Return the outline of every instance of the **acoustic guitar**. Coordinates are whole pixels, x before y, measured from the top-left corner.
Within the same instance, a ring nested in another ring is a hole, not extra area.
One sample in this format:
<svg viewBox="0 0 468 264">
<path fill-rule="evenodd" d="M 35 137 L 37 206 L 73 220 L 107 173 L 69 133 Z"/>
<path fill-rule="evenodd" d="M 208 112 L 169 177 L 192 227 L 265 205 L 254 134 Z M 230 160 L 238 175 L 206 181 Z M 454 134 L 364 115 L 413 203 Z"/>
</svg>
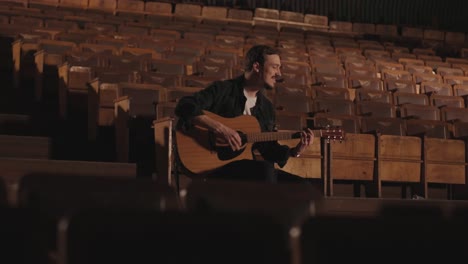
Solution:
<svg viewBox="0 0 468 264">
<path fill-rule="evenodd" d="M 175 136 L 178 158 L 186 170 L 193 174 L 202 175 L 210 172 L 232 161 L 244 159 L 253 159 L 252 149 L 252 144 L 256 142 L 260 142 L 282 140 L 300 138 L 300 131 L 261 132 L 260 126 L 257 120 L 254 116 L 244 115 L 232 118 L 225 118 L 205 110 L 205 114 L 229 127 L 238 131 L 241 137 L 243 144 L 243 149 L 234 152 L 230 147 L 228 143 L 222 143 L 220 139 L 216 138 L 215 134 L 207 129 L 197 126 L 193 127 L 188 131 L 176 130 Z M 341 128 L 328 128 L 324 129 L 313 130 L 314 136 L 331 140 L 344 140 L 345 134 Z"/>
</svg>

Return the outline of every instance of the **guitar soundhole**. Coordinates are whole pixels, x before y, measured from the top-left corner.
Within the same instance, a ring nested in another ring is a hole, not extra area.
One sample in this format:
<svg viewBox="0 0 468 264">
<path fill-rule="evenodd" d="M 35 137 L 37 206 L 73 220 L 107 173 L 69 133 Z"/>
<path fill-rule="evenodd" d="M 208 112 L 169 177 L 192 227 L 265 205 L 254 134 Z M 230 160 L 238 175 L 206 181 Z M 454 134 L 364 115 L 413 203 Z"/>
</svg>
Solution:
<svg viewBox="0 0 468 264">
<path fill-rule="evenodd" d="M 243 148 L 237 151 L 233 151 L 230 147 L 230 146 L 223 147 L 217 146 L 216 149 L 217 155 L 219 160 L 223 160 L 223 161 L 232 159 L 240 155 L 244 152 L 245 148 Z"/>
</svg>

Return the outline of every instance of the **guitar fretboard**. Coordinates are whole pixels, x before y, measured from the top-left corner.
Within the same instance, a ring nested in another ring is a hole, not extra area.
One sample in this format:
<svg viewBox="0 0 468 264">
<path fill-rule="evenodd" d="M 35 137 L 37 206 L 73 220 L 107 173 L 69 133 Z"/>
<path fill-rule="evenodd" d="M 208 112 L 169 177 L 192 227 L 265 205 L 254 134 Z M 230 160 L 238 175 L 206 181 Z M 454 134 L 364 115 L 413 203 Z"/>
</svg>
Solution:
<svg viewBox="0 0 468 264">
<path fill-rule="evenodd" d="M 298 138 L 300 138 L 300 132 L 261 132 L 259 133 L 250 133 L 246 134 L 247 141 L 248 143 L 263 142 L 267 141 L 284 140 Z M 314 136 L 321 137 L 322 135 L 322 131 L 320 130 L 313 130 Z"/>
</svg>

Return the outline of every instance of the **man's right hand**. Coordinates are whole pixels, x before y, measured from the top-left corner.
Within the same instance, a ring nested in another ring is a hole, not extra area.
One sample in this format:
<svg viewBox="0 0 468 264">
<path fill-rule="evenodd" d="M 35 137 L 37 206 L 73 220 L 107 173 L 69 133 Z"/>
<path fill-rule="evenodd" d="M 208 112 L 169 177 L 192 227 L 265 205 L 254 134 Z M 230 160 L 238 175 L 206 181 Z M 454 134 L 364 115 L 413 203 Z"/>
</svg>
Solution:
<svg viewBox="0 0 468 264">
<path fill-rule="evenodd" d="M 221 140 L 230 145 L 231 149 L 234 151 L 240 150 L 242 147 L 242 141 L 238 132 L 223 124 L 213 119 L 206 115 L 195 116 L 193 120 L 194 124 L 204 127 L 214 132 L 217 138 Z"/>
</svg>

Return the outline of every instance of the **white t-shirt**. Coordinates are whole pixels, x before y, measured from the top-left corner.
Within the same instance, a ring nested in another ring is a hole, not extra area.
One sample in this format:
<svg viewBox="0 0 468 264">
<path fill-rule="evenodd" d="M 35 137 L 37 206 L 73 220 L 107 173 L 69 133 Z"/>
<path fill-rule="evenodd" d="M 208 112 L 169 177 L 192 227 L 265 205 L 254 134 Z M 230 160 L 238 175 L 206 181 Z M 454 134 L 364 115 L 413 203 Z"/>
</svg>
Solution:
<svg viewBox="0 0 468 264">
<path fill-rule="evenodd" d="M 252 109 L 255 105 L 257 100 L 257 97 L 255 96 L 251 97 L 247 95 L 246 91 L 244 89 L 244 95 L 245 95 L 247 99 L 245 105 L 243 114 L 246 115 L 251 115 L 251 107 Z"/>
</svg>

